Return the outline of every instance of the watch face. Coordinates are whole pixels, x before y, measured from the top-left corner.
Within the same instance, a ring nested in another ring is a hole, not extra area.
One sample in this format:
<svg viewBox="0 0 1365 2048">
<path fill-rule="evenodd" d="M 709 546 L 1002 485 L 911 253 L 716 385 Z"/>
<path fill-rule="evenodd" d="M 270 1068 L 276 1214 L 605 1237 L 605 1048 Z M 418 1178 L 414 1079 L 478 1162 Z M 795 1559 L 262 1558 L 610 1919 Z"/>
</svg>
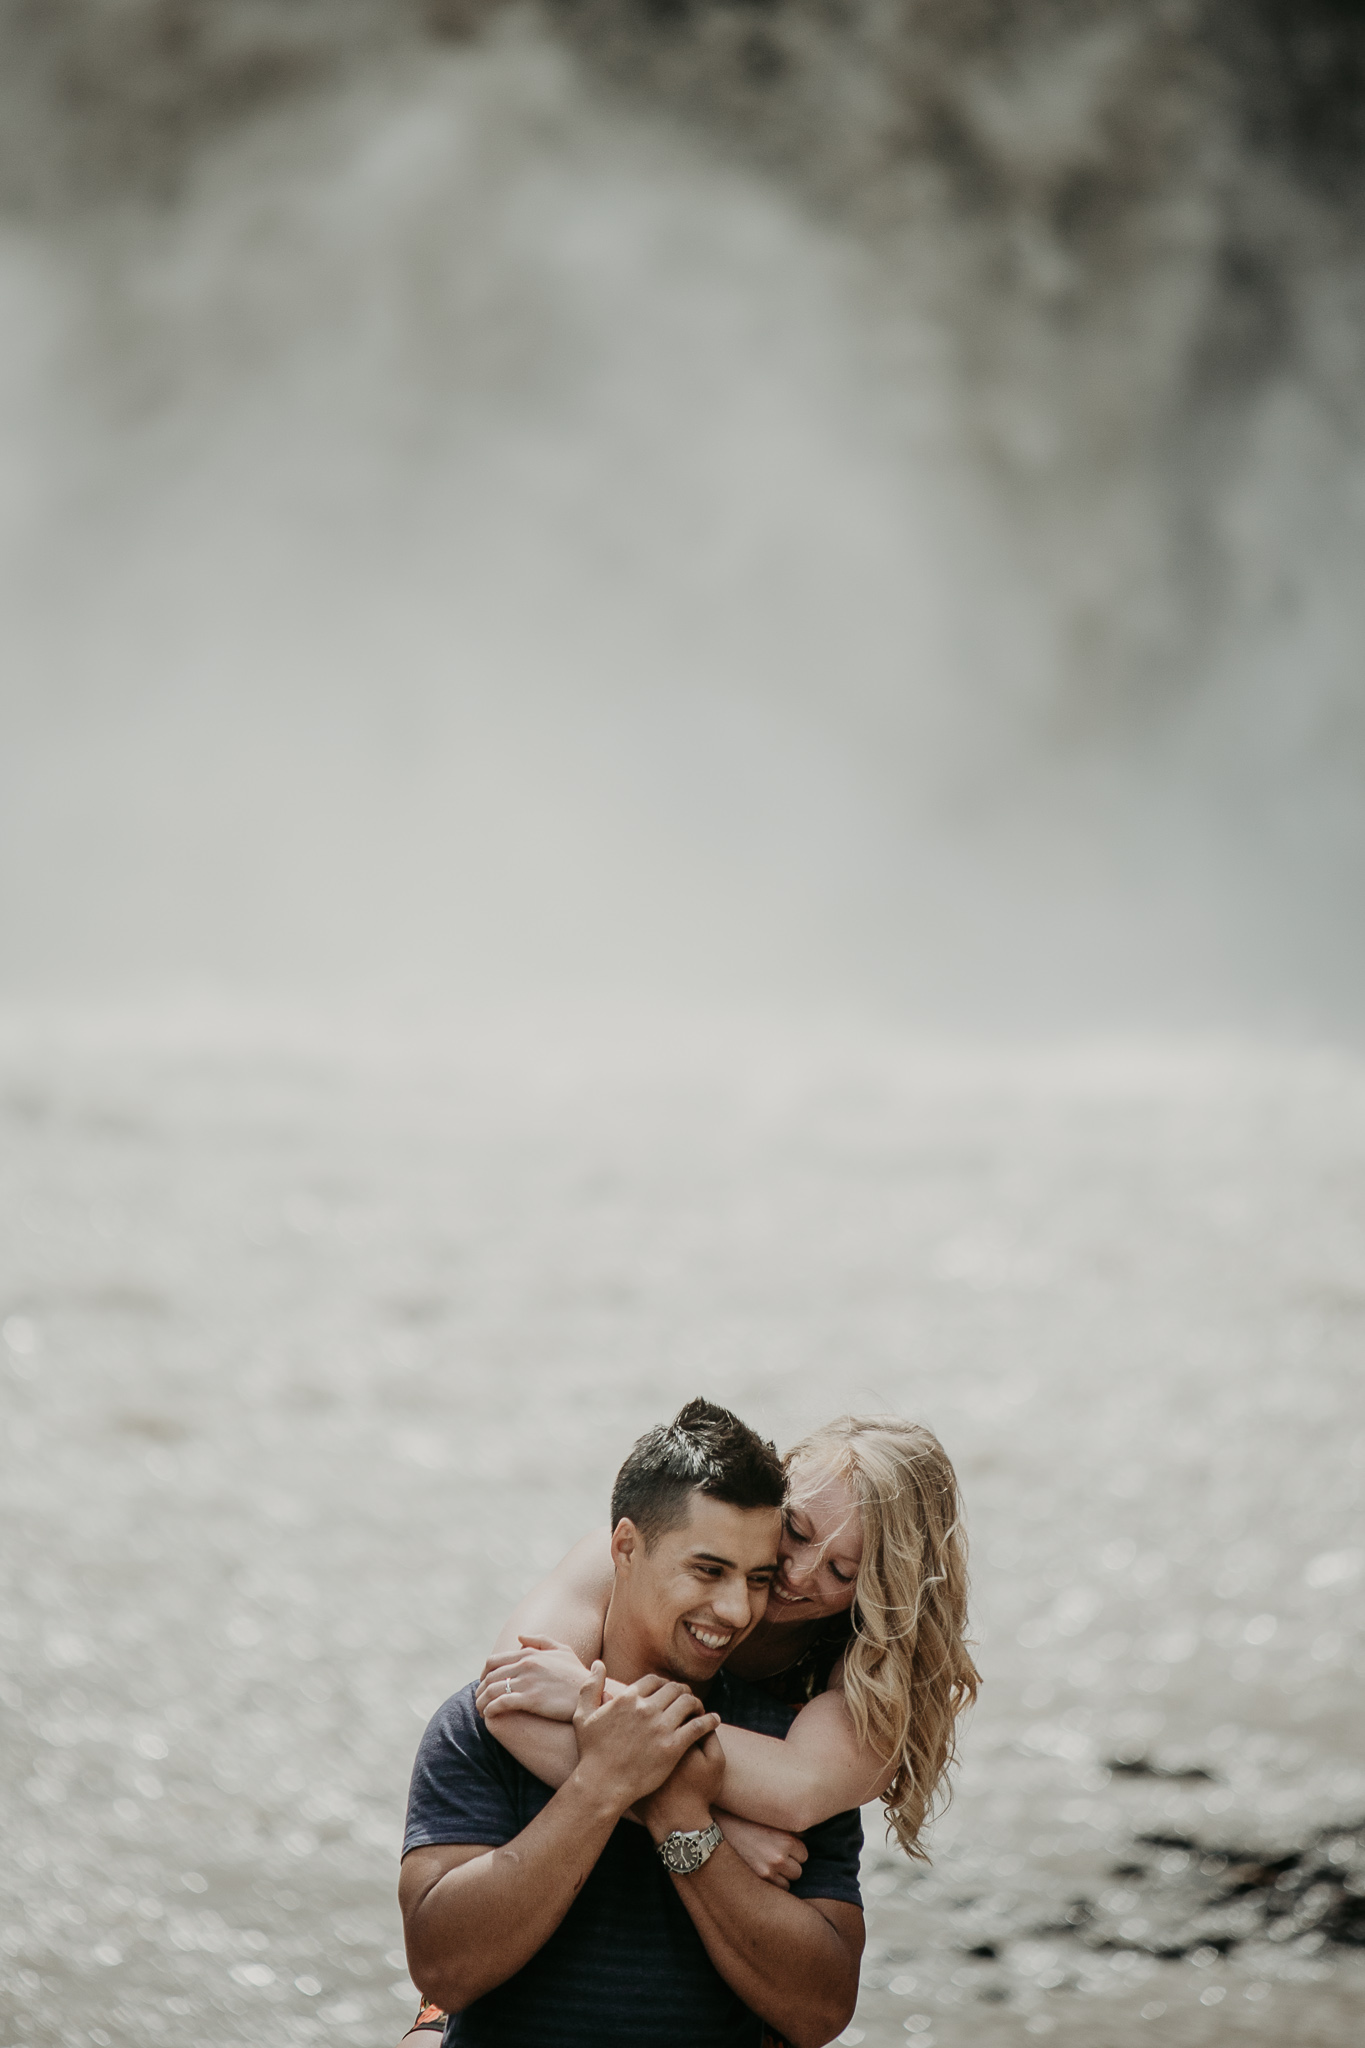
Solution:
<svg viewBox="0 0 1365 2048">
<path fill-rule="evenodd" d="M 677 1831 L 661 1844 L 661 1858 L 669 1870 L 677 1874 L 689 1874 L 702 1867 L 721 1838 L 720 1830 L 713 1824 L 710 1829 L 702 1831 Z"/>
</svg>

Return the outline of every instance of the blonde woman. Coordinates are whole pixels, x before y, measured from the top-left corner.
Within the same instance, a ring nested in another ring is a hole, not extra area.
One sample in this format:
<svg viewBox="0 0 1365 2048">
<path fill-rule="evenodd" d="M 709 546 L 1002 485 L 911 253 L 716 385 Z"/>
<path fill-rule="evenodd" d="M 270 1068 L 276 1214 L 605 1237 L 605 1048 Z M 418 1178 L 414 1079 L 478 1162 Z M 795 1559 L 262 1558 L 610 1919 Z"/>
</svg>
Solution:
<svg viewBox="0 0 1365 2048">
<path fill-rule="evenodd" d="M 788 1484 L 779 1570 L 764 1617 L 727 1662 L 727 1669 L 800 1708 L 784 1740 L 725 1725 L 717 1733 L 726 1755 L 718 1818 L 728 1840 L 761 1876 L 785 1888 L 800 1875 L 806 1851 L 799 1834 L 836 1813 L 880 1797 L 897 1840 L 909 1857 L 927 1860 L 920 1833 L 947 1789 L 958 1714 L 975 1699 L 979 1678 L 968 1651 L 966 1549 L 956 1477 L 943 1447 L 928 1429 L 894 1417 L 843 1417 L 815 1431 L 794 1446 L 784 1461 Z M 491 1732 L 531 1772 L 552 1786 L 565 1782 L 578 1761 L 571 1718 L 592 1661 L 600 1656 L 613 1575 L 609 1529 L 586 1536 L 513 1613 L 485 1667 L 477 1702 Z M 445 2016 L 424 2008 L 418 2028 L 440 2028 Z"/>
</svg>

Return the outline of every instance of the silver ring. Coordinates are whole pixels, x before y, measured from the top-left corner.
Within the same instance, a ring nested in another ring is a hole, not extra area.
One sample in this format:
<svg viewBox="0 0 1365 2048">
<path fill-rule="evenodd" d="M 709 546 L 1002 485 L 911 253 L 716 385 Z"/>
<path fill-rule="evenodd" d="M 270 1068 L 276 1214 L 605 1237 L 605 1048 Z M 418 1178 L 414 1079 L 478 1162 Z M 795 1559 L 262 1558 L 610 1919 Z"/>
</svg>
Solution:
<svg viewBox="0 0 1365 2048">
<path fill-rule="evenodd" d="M 505 1682 L 505 1691 L 506 1695 L 511 1695 L 514 1689 L 512 1681 L 509 1677 Z"/>
</svg>

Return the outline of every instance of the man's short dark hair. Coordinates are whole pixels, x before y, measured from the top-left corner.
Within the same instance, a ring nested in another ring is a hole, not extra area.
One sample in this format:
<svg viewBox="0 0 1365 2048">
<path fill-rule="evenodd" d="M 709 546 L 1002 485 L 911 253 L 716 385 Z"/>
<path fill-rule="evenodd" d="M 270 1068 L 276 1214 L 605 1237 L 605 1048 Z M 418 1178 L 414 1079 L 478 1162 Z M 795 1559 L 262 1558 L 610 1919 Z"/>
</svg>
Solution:
<svg viewBox="0 0 1365 2048">
<path fill-rule="evenodd" d="M 663 1534 L 687 1520 L 690 1494 L 696 1492 L 740 1508 L 781 1508 L 785 1498 L 785 1480 L 777 1450 L 728 1410 L 697 1397 L 685 1406 L 670 1424 L 650 1430 L 635 1443 L 618 1474 L 610 1501 L 613 1528 L 626 1517 L 639 1529 L 648 1549 Z"/>
</svg>

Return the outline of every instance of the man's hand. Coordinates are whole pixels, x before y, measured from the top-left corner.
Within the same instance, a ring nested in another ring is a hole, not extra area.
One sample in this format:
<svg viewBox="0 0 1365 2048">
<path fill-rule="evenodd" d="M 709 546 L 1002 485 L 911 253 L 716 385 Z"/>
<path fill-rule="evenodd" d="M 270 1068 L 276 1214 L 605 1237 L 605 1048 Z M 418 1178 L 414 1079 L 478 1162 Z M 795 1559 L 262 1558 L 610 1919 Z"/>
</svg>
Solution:
<svg viewBox="0 0 1365 2048">
<path fill-rule="evenodd" d="M 718 1795 L 725 1771 L 724 1750 L 712 1731 L 682 1758 L 665 1781 L 636 1808 L 656 1843 L 675 1830 L 690 1831 L 707 1828 L 712 1818 L 712 1804 Z M 719 1725 L 719 1716 L 708 1716 L 713 1726 Z"/>
<path fill-rule="evenodd" d="M 750 1821 L 725 1811 L 717 1810 L 714 1816 L 722 1828 L 725 1839 L 757 1876 L 782 1890 L 788 1890 L 800 1877 L 809 1852 L 801 1837 L 764 1824 Z"/>
<path fill-rule="evenodd" d="M 602 1791 L 621 1813 L 645 1799 L 674 1774 L 681 1761 L 709 1742 L 717 1760 L 707 1766 L 707 1781 L 719 1785 L 724 1766 L 723 1754 L 713 1735 L 720 1716 L 707 1712 L 687 1686 L 650 1673 L 612 1698 L 604 1699 L 605 1667 L 598 1659 L 583 1684 L 573 1719 L 580 1759 L 575 1778 Z"/>
<path fill-rule="evenodd" d="M 571 1722 L 588 1672 L 569 1645 L 542 1636 L 520 1636 L 520 1650 L 496 1652 L 486 1660 L 476 1697 L 476 1709 L 488 1721 L 507 1713 L 528 1712 L 543 1718 Z"/>
</svg>

